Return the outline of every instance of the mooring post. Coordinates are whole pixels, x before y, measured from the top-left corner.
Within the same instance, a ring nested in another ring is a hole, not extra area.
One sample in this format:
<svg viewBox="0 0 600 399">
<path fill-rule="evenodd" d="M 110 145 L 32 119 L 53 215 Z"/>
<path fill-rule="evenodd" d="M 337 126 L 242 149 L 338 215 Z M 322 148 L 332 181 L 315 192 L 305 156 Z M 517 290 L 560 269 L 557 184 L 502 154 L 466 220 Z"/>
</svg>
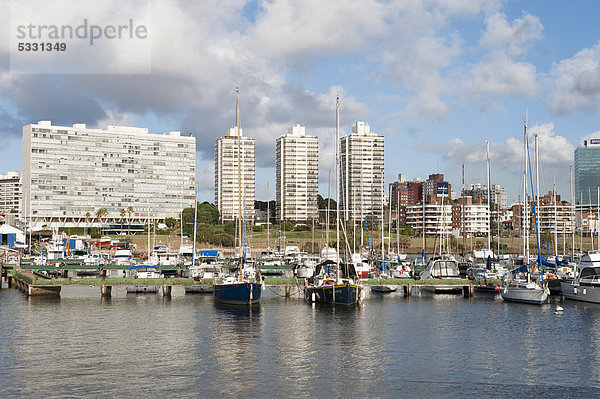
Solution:
<svg viewBox="0 0 600 399">
<path fill-rule="evenodd" d="M 403 287 L 403 291 L 404 297 L 408 298 L 409 297 L 412 295 L 412 288 L 414 288 L 410 285 L 404 285 Z"/>
<path fill-rule="evenodd" d="M 162 292 L 164 297 L 170 297 L 171 295 L 172 286 L 168 285 L 163 285 L 162 288 Z"/>
<path fill-rule="evenodd" d="M 61 272 L 61 277 L 64 278 L 68 278 L 68 270 L 62 269 Z"/>
<path fill-rule="evenodd" d="M 469 298 L 473 296 L 474 286 L 471 284 L 467 286 L 463 286 L 463 296 Z"/>
<path fill-rule="evenodd" d="M 291 286 L 289 285 L 285 285 L 285 297 L 288 298 L 291 296 Z"/>
<path fill-rule="evenodd" d="M 106 285 L 101 285 L 101 296 L 107 298 L 111 297 L 111 292 L 112 286 Z"/>
</svg>

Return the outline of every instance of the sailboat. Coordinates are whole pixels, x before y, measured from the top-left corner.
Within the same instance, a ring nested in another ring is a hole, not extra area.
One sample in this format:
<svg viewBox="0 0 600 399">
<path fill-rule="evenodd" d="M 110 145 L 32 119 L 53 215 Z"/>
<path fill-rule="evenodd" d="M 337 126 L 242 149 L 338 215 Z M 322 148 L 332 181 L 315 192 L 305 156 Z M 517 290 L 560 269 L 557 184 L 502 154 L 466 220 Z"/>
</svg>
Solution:
<svg viewBox="0 0 600 399">
<path fill-rule="evenodd" d="M 355 282 L 356 275 L 356 271 L 351 263 L 341 264 L 339 256 L 340 226 L 341 222 L 340 217 L 339 195 L 336 195 L 336 236 L 337 240 L 335 261 L 327 260 L 317 266 L 315 276 L 308 280 L 308 284 L 305 288 L 305 299 L 312 302 L 321 302 L 331 304 L 339 304 L 348 305 L 357 304 L 362 301 L 363 291 L 363 287 Z M 339 106 L 339 95 L 336 100 L 336 175 L 339 179 Z M 339 192 L 339 184 L 336 184 L 337 192 Z"/>
<path fill-rule="evenodd" d="M 504 286 L 501 292 L 502 299 L 506 301 L 534 304 L 542 304 L 547 302 L 549 294 L 549 290 L 547 286 L 541 286 L 531 279 L 531 271 L 529 263 L 528 242 L 525 246 L 525 255 L 526 265 L 512 271 L 513 273 L 524 273 L 526 278 L 524 280 L 514 279 Z M 524 212 L 525 220 L 524 224 L 527 225 L 528 221 L 527 202 L 528 202 L 527 189 L 527 182 L 529 159 L 529 149 L 527 133 L 527 126 L 525 122 L 524 129 L 525 165 L 524 166 Z M 537 218 L 535 200 L 533 206 L 536 231 L 538 254 L 538 266 L 542 267 L 538 225 Z M 537 151 L 537 139 L 536 142 L 536 163 L 538 162 Z M 525 237 L 528 237 L 527 227 L 525 230 Z M 530 177 L 531 186 L 533 191 L 533 182 Z M 543 283 L 543 272 L 542 275 L 542 285 Z M 533 196 L 535 199 L 535 192 Z"/>
<path fill-rule="evenodd" d="M 231 304 L 250 305 L 260 302 L 263 286 L 259 274 L 251 275 L 244 272 L 244 265 L 246 262 L 246 250 L 245 241 L 243 233 L 243 226 L 244 220 L 243 216 L 242 193 L 241 154 L 241 137 L 239 113 L 239 92 L 236 87 L 236 127 L 238 150 L 237 158 L 238 176 L 238 217 L 237 222 L 239 246 L 242 250 L 238 260 L 238 269 L 236 274 L 221 280 L 215 281 L 214 288 L 214 299 L 218 302 Z"/>
</svg>

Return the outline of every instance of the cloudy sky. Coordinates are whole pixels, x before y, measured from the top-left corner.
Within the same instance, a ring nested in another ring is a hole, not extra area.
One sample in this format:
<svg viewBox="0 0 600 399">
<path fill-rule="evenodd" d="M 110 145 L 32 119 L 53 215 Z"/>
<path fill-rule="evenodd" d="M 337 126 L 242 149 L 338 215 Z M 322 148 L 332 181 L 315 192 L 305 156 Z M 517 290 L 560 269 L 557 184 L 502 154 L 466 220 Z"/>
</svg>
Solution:
<svg viewBox="0 0 600 399">
<path fill-rule="evenodd" d="M 320 138 L 321 193 L 327 193 L 327 171 L 334 167 L 335 97 L 340 95 L 342 130 L 348 133 L 356 120 L 368 121 L 373 131 L 385 136 L 385 183 L 394 181 L 398 173 L 425 178 L 431 173 L 444 173 L 457 189 L 460 185 L 460 164 L 465 163 L 467 183 L 485 182 L 485 141 L 490 140 L 492 180 L 508 189 L 509 201 L 516 201 L 521 186 L 522 132 L 527 112 L 529 131 L 540 135 L 541 191 L 551 191 L 554 179 L 563 198 L 569 199 L 569 172 L 574 149 L 584 137 L 600 136 L 600 38 L 597 21 L 600 3 L 578 0 L 565 2 L 473 0 L 321 1 L 245 1 L 241 0 L 195 1 L 158 0 L 150 2 L 89 2 L 86 17 L 147 18 L 151 51 L 151 74 L 117 74 L 108 65 L 103 74 L 25 74 L 10 68 L 11 34 L 5 28 L 0 43 L 0 173 L 21 169 L 21 126 L 48 119 L 58 126 L 80 123 L 103 128 L 110 124 L 147 127 L 154 133 L 176 130 L 196 135 L 198 178 L 202 200 L 213 200 L 214 141 L 234 125 L 235 87 L 240 87 L 243 134 L 257 139 L 257 199 L 265 199 L 267 182 L 274 188 L 275 139 L 297 122 Z M 98 46 L 97 57 L 85 62 L 117 62 L 137 57 L 115 46 Z M 58 0 L 42 14 L 46 18 L 67 13 L 75 2 Z M 7 27 L 10 20 L 24 17 L 14 10 L 1 16 L 0 25 Z M 24 2 L 35 8 L 46 3 Z M 8 9 L 8 1 L 1 1 L 3 9 Z"/>
</svg>

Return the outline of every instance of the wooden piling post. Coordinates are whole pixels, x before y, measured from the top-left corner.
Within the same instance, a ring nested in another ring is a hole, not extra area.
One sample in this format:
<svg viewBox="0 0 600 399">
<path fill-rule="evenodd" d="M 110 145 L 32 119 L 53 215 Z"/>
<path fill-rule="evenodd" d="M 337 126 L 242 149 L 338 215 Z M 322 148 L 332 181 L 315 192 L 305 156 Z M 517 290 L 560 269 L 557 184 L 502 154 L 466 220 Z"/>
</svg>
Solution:
<svg viewBox="0 0 600 399">
<path fill-rule="evenodd" d="M 463 286 L 463 296 L 469 298 L 473 297 L 474 288 L 475 287 L 471 284 L 467 286 Z"/>
<path fill-rule="evenodd" d="M 108 298 L 112 297 L 111 296 L 111 292 L 112 286 L 106 285 L 101 285 L 101 297 Z"/>
<path fill-rule="evenodd" d="M 170 297 L 171 295 L 172 286 L 168 285 L 163 285 L 162 288 L 163 297 Z"/>
<path fill-rule="evenodd" d="M 288 298 L 291 296 L 291 286 L 289 285 L 285 285 L 285 297 Z"/>
<path fill-rule="evenodd" d="M 412 286 L 410 285 L 403 285 L 403 293 L 404 297 L 408 298 L 409 297 L 412 295 Z"/>
</svg>

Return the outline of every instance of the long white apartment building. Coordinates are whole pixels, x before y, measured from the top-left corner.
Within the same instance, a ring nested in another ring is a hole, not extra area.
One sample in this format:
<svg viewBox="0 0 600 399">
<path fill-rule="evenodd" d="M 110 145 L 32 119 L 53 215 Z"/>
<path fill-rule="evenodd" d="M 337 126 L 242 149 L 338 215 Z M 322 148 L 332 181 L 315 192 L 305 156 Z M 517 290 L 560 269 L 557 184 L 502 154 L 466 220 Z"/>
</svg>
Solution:
<svg viewBox="0 0 600 399">
<path fill-rule="evenodd" d="M 415 232 L 423 232 L 423 223 L 425 223 L 425 230 L 427 235 L 444 234 L 450 234 L 452 231 L 452 205 L 430 204 L 425 204 L 425 217 L 423 217 L 423 204 L 418 204 L 414 205 L 410 205 L 406 207 L 406 225 L 412 227 Z"/>
<path fill-rule="evenodd" d="M 19 172 L 15 171 L 13 172 L 7 172 L 7 174 L 0 174 L 0 215 L 4 215 L 6 217 L 9 215 L 16 219 L 21 219 L 21 198 L 22 194 L 21 185 L 21 178 Z"/>
<path fill-rule="evenodd" d="M 575 226 L 575 214 L 573 211 L 573 206 L 569 204 L 560 203 L 555 206 L 552 204 L 541 204 L 539 207 L 540 219 L 539 217 L 540 229 L 541 232 L 545 232 L 550 231 L 551 234 L 556 234 L 560 235 L 565 234 L 571 234 Z"/>
<path fill-rule="evenodd" d="M 470 197 L 460 197 L 457 204 L 452 205 L 452 221 L 454 230 L 457 231 L 459 236 L 462 236 L 463 230 L 468 236 L 488 234 L 490 226 L 490 213 L 488 205 L 479 203 L 473 204 Z"/>
<path fill-rule="evenodd" d="M 234 127 L 229 129 L 228 135 L 220 138 L 215 143 L 215 203 L 220 213 L 221 221 L 230 221 L 239 218 L 241 200 L 242 218 L 249 221 L 254 219 L 255 183 L 255 139 L 243 136 L 243 129 Z"/>
<path fill-rule="evenodd" d="M 365 122 L 357 121 L 353 126 L 351 134 L 340 137 L 340 154 L 341 160 L 340 171 L 339 196 L 340 206 L 345 220 L 364 220 L 365 216 L 369 218 L 374 217 L 377 221 L 382 221 L 382 205 L 384 198 L 384 137 L 372 132 L 369 125 Z"/>
<path fill-rule="evenodd" d="M 312 219 L 318 219 L 318 206 L 317 202 L 318 188 L 318 136 L 306 135 L 305 127 L 296 125 L 288 129 L 288 133 L 279 137 L 276 142 L 276 214 L 278 220 L 296 220 L 300 221 Z"/>
<path fill-rule="evenodd" d="M 178 218 L 182 209 L 194 205 L 194 194 L 196 159 L 196 139 L 190 135 L 186 137 L 175 131 L 162 134 L 152 134 L 145 128 L 117 126 L 110 126 L 106 129 L 87 128 L 85 124 L 75 124 L 71 126 L 53 126 L 49 120 L 23 126 L 23 215 L 33 228 L 104 226 L 113 223 L 123 223 L 120 210 L 129 208 L 134 211 L 126 215 L 125 223 L 145 223 L 148 217 L 153 219 Z M 108 214 L 97 218 L 97 211 L 104 207 Z"/>
</svg>

